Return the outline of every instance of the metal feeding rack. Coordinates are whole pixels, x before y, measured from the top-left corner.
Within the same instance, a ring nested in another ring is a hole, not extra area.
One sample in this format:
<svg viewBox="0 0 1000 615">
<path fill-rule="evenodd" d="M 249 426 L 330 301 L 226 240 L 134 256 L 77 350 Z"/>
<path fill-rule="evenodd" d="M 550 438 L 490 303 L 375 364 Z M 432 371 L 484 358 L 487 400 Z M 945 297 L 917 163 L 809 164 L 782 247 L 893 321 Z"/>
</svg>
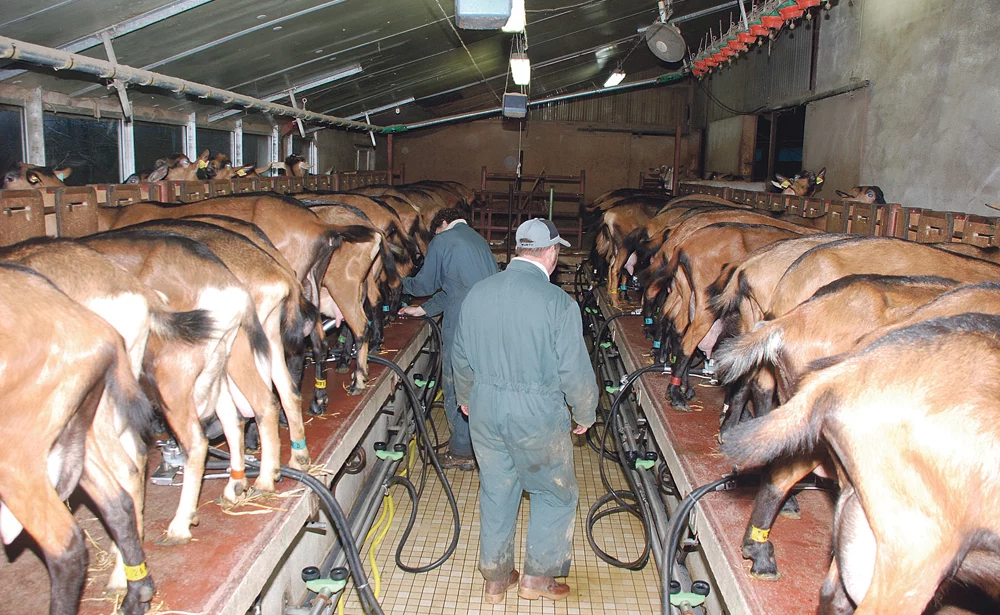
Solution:
<svg viewBox="0 0 1000 615">
<path fill-rule="evenodd" d="M 581 248 L 583 236 L 583 224 L 580 213 L 584 204 L 586 179 L 584 169 L 577 175 L 558 175 L 546 174 L 544 170 L 538 174 L 525 174 L 488 172 L 487 167 L 482 166 L 481 183 L 473 209 L 473 226 L 490 241 L 501 239 L 506 240 L 522 221 L 537 217 L 550 218 L 556 225 L 562 237 L 571 242 L 575 248 Z"/>
</svg>

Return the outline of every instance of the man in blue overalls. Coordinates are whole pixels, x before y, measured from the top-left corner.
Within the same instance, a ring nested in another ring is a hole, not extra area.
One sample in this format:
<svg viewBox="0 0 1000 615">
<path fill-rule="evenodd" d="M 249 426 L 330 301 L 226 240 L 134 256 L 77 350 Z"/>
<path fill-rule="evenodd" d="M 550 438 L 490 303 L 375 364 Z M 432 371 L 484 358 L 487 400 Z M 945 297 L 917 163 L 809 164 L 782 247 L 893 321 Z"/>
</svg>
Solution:
<svg viewBox="0 0 1000 615">
<path fill-rule="evenodd" d="M 497 263 L 485 239 L 468 225 L 461 210 L 454 208 L 438 210 L 430 225 L 436 234 L 428 246 L 426 257 L 422 267 L 416 275 L 403 279 L 403 291 L 414 296 L 432 296 L 421 306 L 410 306 L 400 309 L 399 314 L 418 317 L 426 315 L 434 316 L 443 312 L 442 334 L 443 356 L 441 377 L 445 412 L 451 431 L 449 452 L 439 458 L 443 467 L 472 470 L 475 464 L 467 419 L 457 408 L 452 367 L 451 349 L 462 303 L 469 289 L 476 283 L 497 272 Z"/>
<path fill-rule="evenodd" d="M 481 546 L 479 568 L 486 580 L 485 599 L 492 603 L 501 603 L 507 590 L 518 584 L 518 596 L 531 600 L 543 597 L 558 601 L 569 594 L 569 586 L 554 579 L 569 574 L 578 491 L 574 470 L 571 434 L 583 434 L 594 423 L 599 391 L 583 337 L 580 309 L 563 290 L 548 281 L 558 262 L 560 245 L 568 246 L 550 220 L 534 219 L 521 224 L 516 233 L 517 253 L 504 271 L 479 283 L 465 296 L 452 357 L 458 403 L 469 416 L 472 440 L 480 471 Z M 530 494 L 530 515 L 523 577 L 514 568 L 514 531 L 523 490 Z"/>
</svg>

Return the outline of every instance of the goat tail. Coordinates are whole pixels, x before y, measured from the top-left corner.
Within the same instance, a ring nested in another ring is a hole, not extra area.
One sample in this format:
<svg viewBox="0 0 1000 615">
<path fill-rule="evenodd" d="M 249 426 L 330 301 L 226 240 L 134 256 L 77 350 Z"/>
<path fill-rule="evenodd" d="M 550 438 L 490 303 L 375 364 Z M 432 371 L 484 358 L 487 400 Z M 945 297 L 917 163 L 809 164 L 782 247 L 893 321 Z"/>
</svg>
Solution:
<svg viewBox="0 0 1000 615">
<path fill-rule="evenodd" d="M 816 385 L 804 387 L 785 404 L 762 417 L 739 423 L 729 431 L 721 451 L 742 468 L 760 467 L 780 457 L 810 454 L 818 443 L 826 415 L 836 409 L 837 396 L 819 381 L 814 381 Z"/>
<path fill-rule="evenodd" d="M 151 331 L 160 338 L 192 344 L 207 339 L 214 333 L 215 323 L 208 310 L 202 309 L 197 309 L 189 311 L 172 311 L 165 309 L 151 311 Z"/>
<path fill-rule="evenodd" d="M 256 311 L 256 306 L 251 296 L 247 292 L 246 299 L 246 306 L 243 312 L 242 319 L 240 325 L 247 337 L 256 362 L 260 366 L 266 366 L 270 365 L 270 347 L 267 336 Z"/>
<path fill-rule="evenodd" d="M 784 341 L 781 327 L 773 322 L 763 322 L 755 331 L 723 340 L 713 354 L 723 384 L 729 384 L 766 363 L 777 365 L 784 345 Z"/>
<path fill-rule="evenodd" d="M 327 243 L 336 251 L 344 243 L 363 243 L 371 240 L 377 232 L 371 227 L 363 225 L 328 225 L 328 229 L 326 235 Z"/>
<path fill-rule="evenodd" d="M 110 399 L 114 407 L 118 422 L 127 427 L 142 444 L 147 443 L 152 434 L 154 411 L 151 403 L 144 393 L 132 371 L 131 362 L 122 342 L 118 340 L 116 344 L 117 357 L 107 371 L 105 379 L 105 393 Z"/>
<path fill-rule="evenodd" d="M 595 241 L 595 247 L 598 255 L 605 259 L 605 261 L 610 262 L 613 250 L 613 238 L 610 230 L 606 224 L 602 224 L 599 229 Z"/>
</svg>

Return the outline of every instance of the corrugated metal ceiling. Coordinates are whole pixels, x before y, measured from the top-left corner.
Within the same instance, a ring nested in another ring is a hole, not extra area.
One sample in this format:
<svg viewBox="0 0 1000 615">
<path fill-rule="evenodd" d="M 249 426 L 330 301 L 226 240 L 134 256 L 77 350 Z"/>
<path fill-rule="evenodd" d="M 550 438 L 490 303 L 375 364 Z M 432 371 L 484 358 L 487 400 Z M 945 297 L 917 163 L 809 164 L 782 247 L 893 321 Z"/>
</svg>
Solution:
<svg viewBox="0 0 1000 615">
<path fill-rule="evenodd" d="M 346 117 L 413 97 L 417 103 L 404 106 L 400 115 L 388 111 L 371 119 L 382 124 L 409 122 L 495 106 L 506 85 L 511 35 L 494 31 L 453 30 L 454 0 L 190 0 L 8 0 L 0 17 L 0 35 L 55 48 L 158 9 L 166 11 L 175 6 L 194 7 L 112 39 L 118 62 L 262 98 L 360 64 L 362 72 L 301 93 L 309 110 Z M 656 3 L 650 0 L 527 0 L 527 32 L 532 69 L 531 98 L 538 98 L 599 86 L 620 62 L 629 74 L 679 68 L 655 59 L 636 32 L 656 19 Z M 9 77 L 6 82 L 84 97 L 114 95 L 88 77 L 17 65 L 0 66 L 29 71 Z M 738 12 L 735 2 L 723 0 L 673 0 L 675 18 L 714 8 L 718 9 L 682 25 L 689 46 L 696 47 L 710 26 L 717 35 L 721 21 L 727 28 Z M 139 95 L 138 102 L 181 112 L 197 111 L 200 116 L 220 109 L 201 102 L 150 92 Z M 105 60 L 104 50 L 99 44 L 80 53 Z"/>
</svg>

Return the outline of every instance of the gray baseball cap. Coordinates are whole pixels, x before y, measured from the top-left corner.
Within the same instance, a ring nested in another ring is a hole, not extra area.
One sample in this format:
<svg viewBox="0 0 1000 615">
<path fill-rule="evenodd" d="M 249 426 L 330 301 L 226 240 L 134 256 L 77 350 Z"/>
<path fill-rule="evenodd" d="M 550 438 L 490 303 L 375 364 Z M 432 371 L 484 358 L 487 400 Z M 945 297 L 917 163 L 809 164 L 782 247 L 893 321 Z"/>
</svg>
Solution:
<svg viewBox="0 0 1000 615">
<path fill-rule="evenodd" d="M 526 221 L 519 226 L 516 232 L 517 248 L 544 248 L 559 244 L 566 247 L 570 247 L 570 243 L 560 237 L 558 230 L 552 221 L 541 218 L 534 218 Z"/>
</svg>

